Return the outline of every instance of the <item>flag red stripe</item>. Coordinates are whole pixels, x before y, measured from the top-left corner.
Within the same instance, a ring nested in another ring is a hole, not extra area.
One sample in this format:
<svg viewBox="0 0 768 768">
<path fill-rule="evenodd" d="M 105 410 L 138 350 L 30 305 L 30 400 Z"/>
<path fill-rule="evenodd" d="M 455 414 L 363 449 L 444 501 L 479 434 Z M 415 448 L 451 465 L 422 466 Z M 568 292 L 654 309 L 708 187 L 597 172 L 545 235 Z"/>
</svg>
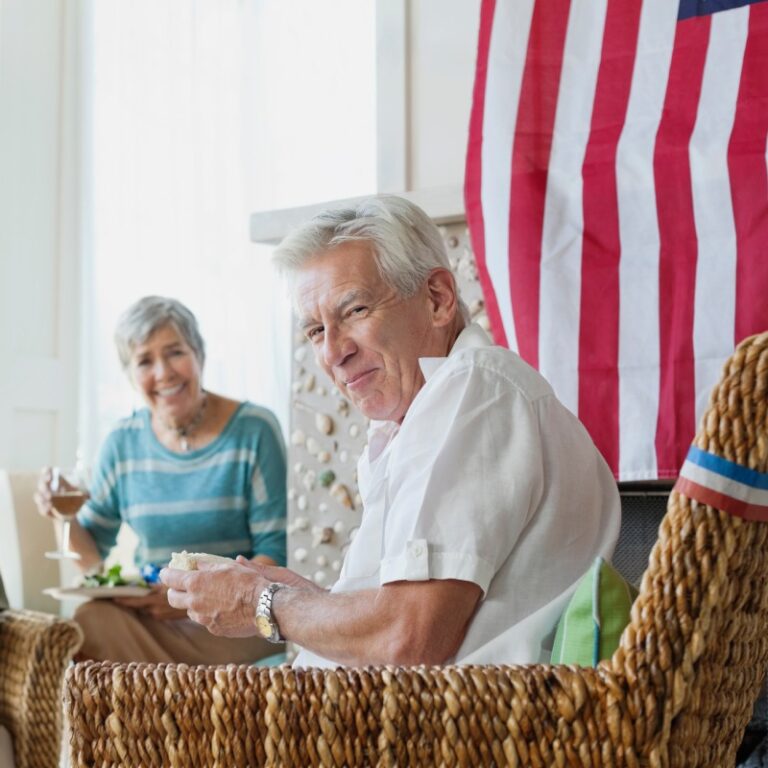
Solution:
<svg viewBox="0 0 768 768">
<path fill-rule="evenodd" d="M 619 456 L 619 375 L 618 371 L 620 234 L 615 165 L 617 149 L 629 101 L 642 4 L 611 0 L 608 5 L 589 137 L 583 165 L 583 227 L 579 343 L 579 416 L 614 473 L 618 476 Z"/>
<path fill-rule="evenodd" d="M 768 285 L 768 173 L 766 167 L 766 138 L 768 134 L 768 3 L 757 3 L 750 7 L 749 27 L 733 128 L 728 147 L 728 163 L 731 185 L 731 193 L 737 245 L 735 343 L 750 335 L 768 329 L 768 299 L 765 292 Z"/>
<path fill-rule="evenodd" d="M 715 490 L 701 485 L 685 477 L 679 477 L 673 489 L 689 498 L 717 509 L 723 510 L 732 515 L 751 521 L 768 522 L 768 508 L 764 505 L 753 504 L 721 493 Z"/>
<path fill-rule="evenodd" d="M 535 2 L 522 81 L 512 157 L 511 176 L 509 262 L 510 290 L 519 354 L 532 365 L 538 368 L 540 266 L 542 233 L 549 162 L 570 2 L 566 0 L 547 0 L 547 2 Z"/>
<path fill-rule="evenodd" d="M 488 271 L 485 248 L 485 226 L 481 195 L 484 112 L 489 53 L 495 8 L 495 0 L 483 0 L 481 8 L 477 60 L 473 96 L 473 105 L 470 120 L 464 191 L 467 221 L 481 285 L 484 295 L 485 305 L 495 342 L 503 346 L 507 346 L 507 340 L 494 287 Z"/>
<path fill-rule="evenodd" d="M 679 22 L 677 26 L 664 106 L 654 151 L 654 171 L 660 244 L 659 261 L 659 334 L 660 380 L 659 405 L 655 443 L 659 477 L 675 477 L 684 461 L 689 441 L 695 430 L 695 381 L 693 336 L 697 243 L 692 196 L 692 185 L 688 154 L 689 141 L 695 124 L 712 18 L 707 16 Z"/>
</svg>

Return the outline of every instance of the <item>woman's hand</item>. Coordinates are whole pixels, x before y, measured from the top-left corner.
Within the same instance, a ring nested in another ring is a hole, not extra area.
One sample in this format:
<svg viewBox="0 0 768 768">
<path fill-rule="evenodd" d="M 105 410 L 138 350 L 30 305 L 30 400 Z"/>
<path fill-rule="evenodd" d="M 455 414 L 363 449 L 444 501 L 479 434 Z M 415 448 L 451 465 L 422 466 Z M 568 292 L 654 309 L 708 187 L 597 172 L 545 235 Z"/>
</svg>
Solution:
<svg viewBox="0 0 768 768">
<path fill-rule="evenodd" d="M 81 559 L 73 561 L 76 566 L 85 573 L 98 567 L 101 562 L 101 556 L 95 543 L 89 532 L 82 528 L 75 516 L 70 521 L 70 537 L 69 541 L 71 549 L 80 554 Z M 36 490 L 33 496 L 35 504 L 40 515 L 54 520 L 57 538 L 60 535 L 60 521 L 55 517 L 52 501 L 52 472 L 50 467 L 45 467 L 40 473 Z M 66 488 L 72 489 L 71 485 L 62 478 L 58 480 Z"/>
<path fill-rule="evenodd" d="M 187 618 L 186 612 L 170 606 L 167 599 L 167 589 L 164 585 L 158 584 L 152 586 L 147 592 L 146 596 L 134 597 L 113 598 L 113 601 L 117 604 L 144 614 L 161 621 L 169 621 Z"/>
<path fill-rule="evenodd" d="M 41 516 L 54 519 L 53 508 L 51 501 L 51 487 L 52 473 L 50 467 L 44 467 L 41 471 L 38 480 L 36 491 L 33 497 L 39 513 Z"/>
<path fill-rule="evenodd" d="M 56 519 L 52 502 L 52 498 L 53 490 L 52 486 L 53 480 L 53 473 L 51 467 L 44 467 L 39 474 L 37 487 L 33 497 L 39 513 L 45 517 Z M 70 491 L 80 491 L 85 496 L 86 500 L 91 497 L 88 491 L 83 485 L 79 488 L 74 485 L 65 478 L 59 475 L 57 492 Z"/>
</svg>

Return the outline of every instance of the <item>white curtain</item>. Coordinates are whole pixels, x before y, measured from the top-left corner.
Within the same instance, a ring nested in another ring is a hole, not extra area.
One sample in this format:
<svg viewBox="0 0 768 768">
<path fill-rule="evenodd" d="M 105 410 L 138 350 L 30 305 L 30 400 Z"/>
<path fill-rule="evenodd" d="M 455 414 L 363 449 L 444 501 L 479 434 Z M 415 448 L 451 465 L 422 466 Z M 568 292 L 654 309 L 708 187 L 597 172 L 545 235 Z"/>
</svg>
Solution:
<svg viewBox="0 0 768 768">
<path fill-rule="evenodd" d="M 204 382 L 209 390 L 271 406 L 287 432 L 290 385 L 290 307 L 268 263 L 271 248 L 249 242 L 249 213 L 374 192 L 375 186 L 374 0 L 251 0 L 94 0 L 87 7 L 84 106 L 84 236 L 81 449 L 90 462 L 111 425 L 141 403 L 120 371 L 111 336 L 120 311 L 145 294 L 173 295 L 196 313 L 208 348 Z"/>
</svg>

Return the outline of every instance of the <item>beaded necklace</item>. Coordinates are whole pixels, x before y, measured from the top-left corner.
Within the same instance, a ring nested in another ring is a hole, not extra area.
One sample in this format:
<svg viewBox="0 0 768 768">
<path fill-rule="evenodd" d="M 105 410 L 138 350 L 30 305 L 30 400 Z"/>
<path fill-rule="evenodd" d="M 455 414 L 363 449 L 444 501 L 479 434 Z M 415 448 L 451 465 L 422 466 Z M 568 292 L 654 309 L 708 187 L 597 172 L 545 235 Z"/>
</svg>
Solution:
<svg viewBox="0 0 768 768">
<path fill-rule="evenodd" d="M 203 390 L 203 398 L 198 410 L 191 420 L 186 424 L 179 427 L 163 422 L 164 427 L 171 433 L 175 434 L 179 441 L 180 447 L 183 452 L 188 452 L 191 446 L 190 439 L 196 429 L 200 424 L 204 415 L 207 403 L 207 393 Z"/>
</svg>

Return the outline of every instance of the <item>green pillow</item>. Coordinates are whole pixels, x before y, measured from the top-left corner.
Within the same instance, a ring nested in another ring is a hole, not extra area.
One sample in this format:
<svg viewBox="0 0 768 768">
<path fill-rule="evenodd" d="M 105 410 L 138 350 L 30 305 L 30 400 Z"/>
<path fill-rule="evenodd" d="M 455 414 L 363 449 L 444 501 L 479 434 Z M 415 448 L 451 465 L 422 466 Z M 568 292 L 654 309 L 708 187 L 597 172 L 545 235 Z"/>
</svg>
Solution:
<svg viewBox="0 0 768 768">
<path fill-rule="evenodd" d="M 598 557 L 580 582 L 557 626 L 551 660 L 553 664 L 575 664 L 583 666 L 596 666 L 599 661 L 610 657 L 618 646 L 621 633 L 629 622 L 631 606 L 638 592 L 610 565 L 602 557 Z"/>
</svg>

